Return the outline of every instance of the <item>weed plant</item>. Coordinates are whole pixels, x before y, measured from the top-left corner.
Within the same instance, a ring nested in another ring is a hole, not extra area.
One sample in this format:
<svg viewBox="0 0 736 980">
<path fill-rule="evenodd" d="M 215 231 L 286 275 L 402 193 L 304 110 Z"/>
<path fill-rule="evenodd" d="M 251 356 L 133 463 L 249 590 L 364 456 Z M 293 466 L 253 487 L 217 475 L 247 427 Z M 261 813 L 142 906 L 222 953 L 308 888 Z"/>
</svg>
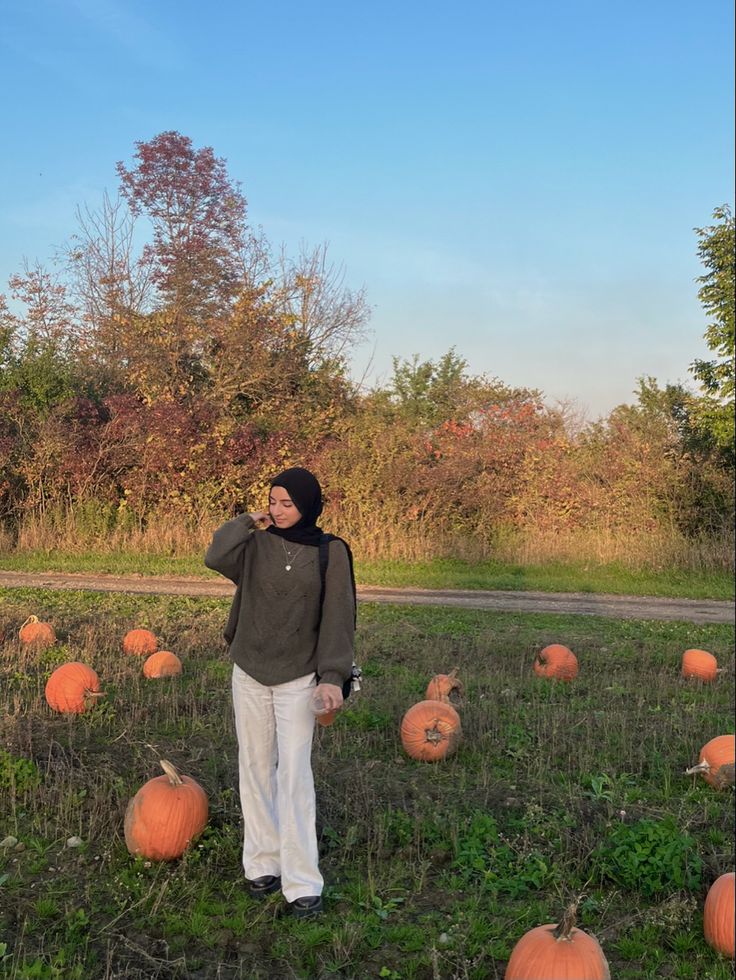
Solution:
<svg viewBox="0 0 736 980">
<path fill-rule="evenodd" d="M 286 915 L 279 895 L 259 904 L 248 897 L 243 884 L 236 748 L 229 691 L 230 667 L 221 637 L 227 601 L 9 589 L 0 594 L 0 973 L 7 980 L 99 978 L 391 978 L 395 980 L 500 980 L 513 945 L 528 928 L 557 919 L 567 902 L 580 895 L 579 925 L 597 936 L 618 980 L 658 977 L 727 980 L 733 968 L 704 943 L 701 910 L 709 883 L 734 866 L 733 789 L 716 792 L 701 779 L 683 775 L 710 737 L 734 730 L 734 628 L 727 626 L 491 613 L 440 608 L 361 605 L 357 651 L 364 673 L 363 689 L 329 729 L 317 729 L 313 748 L 326 913 L 318 920 L 297 922 Z M 167 758 L 206 788 L 211 814 L 205 833 L 179 861 L 152 864 L 129 856 L 122 836 L 128 799 L 158 771 L 158 759 Z M 402 714 L 423 695 L 430 676 L 457 665 L 466 688 L 459 711 L 465 736 L 456 754 L 439 765 L 414 762 L 403 753 L 398 732 Z M 96 669 L 108 696 L 83 716 L 51 713 L 43 697 L 45 681 L 58 662 L 78 658 Z M 142 678 L 141 659 L 122 655 L 121 637 L 132 626 L 147 626 L 183 660 L 183 676 L 152 681 Z M 580 674 L 572 685 L 543 681 L 530 668 L 536 652 L 549 642 L 566 642 L 580 658 Z M 713 685 L 689 685 L 678 676 L 681 654 L 688 646 L 710 649 L 725 671 Z M 44 652 L 20 648 L 16 630 L 31 612 L 52 622 L 60 642 Z"/>
</svg>

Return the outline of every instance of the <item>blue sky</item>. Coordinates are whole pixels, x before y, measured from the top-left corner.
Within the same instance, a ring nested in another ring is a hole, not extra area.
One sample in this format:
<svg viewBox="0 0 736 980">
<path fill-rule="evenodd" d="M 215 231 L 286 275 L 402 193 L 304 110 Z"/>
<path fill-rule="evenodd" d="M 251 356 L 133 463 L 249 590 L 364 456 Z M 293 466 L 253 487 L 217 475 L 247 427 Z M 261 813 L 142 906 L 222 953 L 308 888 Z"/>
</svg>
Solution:
<svg viewBox="0 0 736 980">
<path fill-rule="evenodd" d="M 115 194 L 117 160 L 131 161 L 135 143 L 172 128 L 221 155 L 249 201 L 249 218 L 276 245 L 295 255 L 301 245 L 328 243 L 332 262 L 344 266 L 348 285 L 365 288 L 371 311 L 372 340 L 353 354 L 353 374 L 386 382 L 393 356 L 437 359 L 453 345 L 472 373 L 492 375 L 511 385 L 539 388 L 550 405 L 562 400 L 590 419 L 632 399 L 637 377 L 650 374 L 662 383 L 689 380 L 688 365 L 706 352 L 695 278 L 702 273 L 693 227 L 709 224 L 714 206 L 733 202 L 733 17 L 731 0 L 499 2 L 495 1 L 334 3 L 162 0 L 4 0 L 0 50 L 4 151 L 0 159 L 0 292 L 25 260 L 50 264 L 56 249 L 74 232 L 77 205 L 99 206 L 104 189 Z"/>
</svg>

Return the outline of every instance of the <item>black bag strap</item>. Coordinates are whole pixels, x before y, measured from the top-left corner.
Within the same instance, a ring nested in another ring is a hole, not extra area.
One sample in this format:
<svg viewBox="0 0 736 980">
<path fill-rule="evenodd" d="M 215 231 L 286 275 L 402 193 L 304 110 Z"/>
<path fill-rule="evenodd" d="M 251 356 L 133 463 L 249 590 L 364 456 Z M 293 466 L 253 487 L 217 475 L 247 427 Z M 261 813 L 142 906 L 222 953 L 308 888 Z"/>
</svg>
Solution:
<svg viewBox="0 0 736 980">
<path fill-rule="evenodd" d="M 321 584 L 319 606 L 319 615 L 321 623 L 322 610 L 324 601 L 326 586 L 326 574 L 329 562 L 329 546 L 331 541 L 341 541 L 345 547 L 348 555 L 350 572 L 354 603 L 354 625 L 357 626 L 357 597 L 353 563 L 353 557 L 349 545 L 342 538 L 328 533 L 323 533 L 319 542 L 319 567 Z"/>
<path fill-rule="evenodd" d="M 329 562 L 329 546 L 331 541 L 341 541 L 345 547 L 348 555 L 354 603 L 354 625 L 357 626 L 357 597 L 352 553 L 348 544 L 342 538 L 323 532 L 319 542 L 319 566 L 321 585 L 319 607 L 319 622 L 321 623 L 322 612 L 326 586 L 326 574 Z M 353 689 L 360 690 L 360 683 L 361 671 L 354 664 L 350 678 L 344 682 L 342 689 L 343 697 L 346 701 Z M 316 682 L 319 683 L 319 675 Z"/>
</svg>

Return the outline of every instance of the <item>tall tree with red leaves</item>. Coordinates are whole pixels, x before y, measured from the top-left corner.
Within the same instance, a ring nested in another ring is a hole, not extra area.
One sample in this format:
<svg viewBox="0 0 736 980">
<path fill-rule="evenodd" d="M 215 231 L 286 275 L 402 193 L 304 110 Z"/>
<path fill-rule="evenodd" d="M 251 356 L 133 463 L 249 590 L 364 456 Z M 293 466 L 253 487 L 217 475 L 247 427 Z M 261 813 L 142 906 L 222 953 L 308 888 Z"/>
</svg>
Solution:
<svg viewBox="0 0 736 980">
<path fill-rule="evenodd" d="M 134 216 L 144 215 L 151 221 L 154 240 L 144 249 L 144 260 L 153 263 L 153 279 L 175 320 L 185 318 L 201 324 L 227 311 L 242 285 L 246 230 L 246 201 L 238 186 L 229 179 L 224 160 L 215 156 L 211 146 L 194 150 L 191 139 L 175 131 L 166 131 L 146 142 L 137 142 L 133 169 L 128 169 L 122 161 L 116 165 L 122 192 Z"/>
</svg>

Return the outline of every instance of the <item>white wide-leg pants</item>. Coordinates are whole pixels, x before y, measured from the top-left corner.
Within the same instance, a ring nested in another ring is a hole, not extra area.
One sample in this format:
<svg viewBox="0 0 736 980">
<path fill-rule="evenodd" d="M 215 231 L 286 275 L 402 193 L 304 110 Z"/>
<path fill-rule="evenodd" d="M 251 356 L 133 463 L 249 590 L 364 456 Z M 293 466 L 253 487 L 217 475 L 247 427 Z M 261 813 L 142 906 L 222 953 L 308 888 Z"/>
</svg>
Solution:
<svg viewBox="0 0 736 980">
<path fill-rule="evenodd" d="M 250 880 L 267 875 L 281 875 L 283 896 L 289 903 L 301 897 L 322 895 L 323 880 L 318 868 L 318 851 L 316 835 L 316 805 L 311 756 L 315 719 L 310 707 L 311 696 L 316 682 L 314 673 L 274 686 L 263 686 L 234 664 L 232 682 L 234 712 L 239 749 L 239 788 L 244 821 L 243 865 L 246 878 Z"/>
</svg>

